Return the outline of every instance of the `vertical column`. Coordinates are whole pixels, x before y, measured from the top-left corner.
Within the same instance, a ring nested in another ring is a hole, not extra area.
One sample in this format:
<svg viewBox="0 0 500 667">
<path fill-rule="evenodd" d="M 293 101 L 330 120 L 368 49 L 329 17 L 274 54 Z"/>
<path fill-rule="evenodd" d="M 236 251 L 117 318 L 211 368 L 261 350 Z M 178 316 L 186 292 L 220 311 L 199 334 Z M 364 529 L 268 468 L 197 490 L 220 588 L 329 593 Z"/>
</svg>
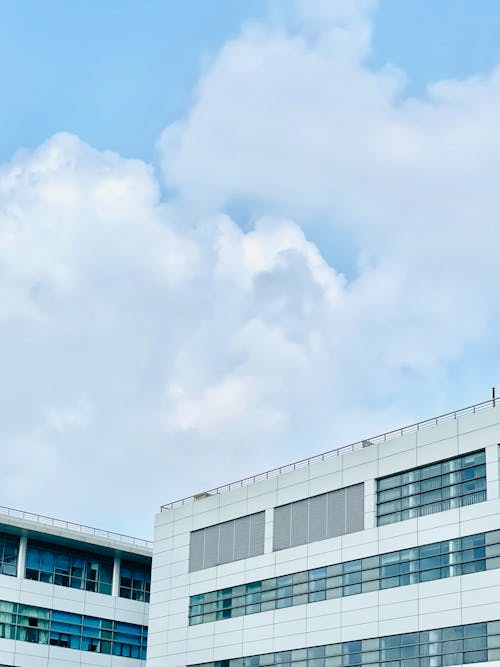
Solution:
<svg viewBox="0 0 500 667">
<path fill-rule="evenodd" d="M 18 555 L 17 564 L 17 578 L 24 578 L 25 574 L 26 555 L 27 549 L 27 535 L 21 535 L 20 538 Z"/>
<path fill-rule="evenodd" d="M 496 442 L 493 444 L 485 447 L 486 468 L 487 490 L 487 500 L 492 500 L 500 498 L 500 446 Z"/>
<path fill-rule="evenodd" d="M 264 553 L 273 553 L 274 523 L 274 508 L 265 508 L 265 517 L 264 540 Z"/>
<path fill-rule="evenodd" d="M 372 478 L 364 481 L 364 530 L 376 527 L 376 484 L 375 479 Z"/>
<path fill-rule="evenodd" d="M 114 561 L 113 573 L 112 586 L 112 595 L 118 598 L 120 591 L 120 572 L 121 560 L 120 556 L 115 556 Z"/>
</svg>

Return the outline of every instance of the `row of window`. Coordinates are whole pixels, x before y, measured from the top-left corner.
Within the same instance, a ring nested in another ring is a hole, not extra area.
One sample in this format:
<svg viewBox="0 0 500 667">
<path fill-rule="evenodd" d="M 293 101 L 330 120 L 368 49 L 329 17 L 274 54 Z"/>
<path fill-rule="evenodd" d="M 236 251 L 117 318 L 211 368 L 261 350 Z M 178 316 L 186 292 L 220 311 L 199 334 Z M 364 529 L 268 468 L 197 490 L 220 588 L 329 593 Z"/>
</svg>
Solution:
<svg viewBox="0 0 500 667">
<path fill-rule="evenodd" d="M 481 464 L 485 463 L 485 450 L 479 450 L 474 452 L 453 457 L 429 464 L 406 470 L 402 472 L 385 476 L 378 479 L 378 487 L 380 491 L 413 483 L 437 477 L 469 468 Z"/>
<path fill-rule="evenodd" d="M 111 557 L 32 540 L 27 542 L 25 578 L 52 584 L 111 595 L 114 562 Z M 120 596 L 149 603 L 151 574 L 149 565 L 136 562 L 122 560 L 120 566 Z M 19 538 L 0 534 L 0 573 L 16 576 Z"/>
<path fill-rule="evenodd" d="M 429 478 L 422 481 L 403 485 L 380 491 L 378 495 L 378 501 L 381 503 L 407 497 L 411 498 L 417 495 L 435 490 L 440 488 L 452 486 L 484 476 L 485 470 L 485 464 L 480 464 L 460 470 L 456 472 Z"/>
<path fill-rule="evenodd" d="M 193 625 L 302 604 L 456 576 L 500 567 L 500 530 L 435 543 L 322 567 L 191 596 L 189 608 L 189 623 Z"/>
<path fill-rule="evenodd" d="M 468 505 L 486 500 L 486 477 L 485 450 L 480 450 L 377 479 L 377 524 L 382 525 Z M 364 526 L 364 483 L 354 485 L 274 507 L 273 536 L 273 550 L 280 550 L 362 530 Z M 258 555 L 264 553 L 264 511 L 210 526 L 191 532 L 189 568 L 190 572 Z"/>
<path fill-rule="evenodd" d="M 377 480 L 377 525 L 383 525 L 433 513 L 468 505 L 486 500 L 486 479 L 485 450 L 455 457 L 393 475 L 386 476 Z"/>
<path fill-rule="evenodd" d="M 500 621 L 487 622 L 460 626 L 346 642 L 239 658 L 227 659 L 194 665 L 189 667 L 271 667 L 275 665 L 294 667 L 347 667 L 363 665 L 390 667 L 442 667 L 500 660 Z"/>
<path fill-rule="evenodd" d="M 450 486 L 445 486 L 422 493 L 406 496 L 389 501 L 379 502 L 379 517 L 404 509 L 417 508 L 444 500 L 459 498 L 462 496 L 486 490 L 485 477 L 485 465 L 470 469 L 470 472 L 475 473 L 476 477 L 468 481 Z M 400 491 L 405 489 L 394 489 L 390 492 Z"/>
<path fill-rule="evenodd" d="M 146 660 L 147 627 L 118 621 L 82 615 L 4 601 L 0 601 L 0 638 L 11 639 L 93 652 Z"/>
<path fill-rule="evenodd" d="M 25 577 L 29 579 L 57 585 L 92 591 L 110 595 L 112 590 L 113 566 L 113 559 L 93 553 L 92 554 L 60 547 L 50 544 L 29 540 L 27 547 Z"/>
</svg>

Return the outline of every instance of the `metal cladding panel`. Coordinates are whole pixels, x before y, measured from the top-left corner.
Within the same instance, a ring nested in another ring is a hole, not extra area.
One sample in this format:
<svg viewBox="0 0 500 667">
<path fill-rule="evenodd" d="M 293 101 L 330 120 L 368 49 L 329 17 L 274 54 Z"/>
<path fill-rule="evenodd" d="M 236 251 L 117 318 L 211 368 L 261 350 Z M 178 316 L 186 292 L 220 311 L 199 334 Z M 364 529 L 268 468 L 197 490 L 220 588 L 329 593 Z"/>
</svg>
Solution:
<svg viewBox="0 0 500 667">
<path fill-rule="evenodd" d="M 364 526 L 364 483 L 345 488 L 346 495 L 346 499 L 345 503 L 346 507 L 346 526 L 345 531 L 348 533 L 363 530 Z"/>
<path fill-rule="evenodd" d="M 289 548 L 291 544 L 291 504 L 284 505 L 274 508 L 274 524 L 273 547 L 273 551 Z"/>
<path fill-rule="evenodd" d="M 190 551 L 189 572 L 198 570 L 264 553 L 265 511 L 218 524 L 192 532 L 190 538 Z"/>
<path fill-rule="evenodd" d="M 220 524 L 219 543 L 219 554 L 218 563 L 227 563 L 234 560 L 234 545 L 235 541 L 234 537 L 235 527 L 235 521 L 231 521 Z"/>
<path fill-rule="evenodd" d="M 261 512 L 250 516 L 250 533 L 249 556 L 256 556 L 264 553 L 265 529 L 265 512 Z"/>
<path fill-rule="evenodd" d="M 305 499 L 303 500 L 292 503 L 291 508 L 291 546 L 296 546 L 308 543 L 308 513 L 309 499 Z"/>
<path fill-rule="evenodd" d="M 204 560 L 203 567 L 205 568 L 214 566 L 218 564 L 219 529 L 219 524 L 205 529 L 205 537 Z"/>
<path fill-rule="evenodd" d="M 203 568 L 204 554 L 204 544 L 205 530 L 203 529 L 192 532 L 190 538 L 190 548 L 189 571 L 196 571 Z"/>
<path fill-rule="evenodd" d="M 322 495 L 311 497 L 309 500 L 309 532 L 308 541 L 311 542 L 325 539 L 327 536 L 327 494 L 322 494 Z"/>
<path fill-rule="evenodd" d="M 345 534 L 345 489 L 340 489 L 329 493 L 328 494 L 327 517 L 327 537 L 330 538 Z"/>
<path fill-rule="evenodd" d="M 234 550 L 234 560 L 237 560 L 247 558 L 249 555 L 250 524 L 250 517 L 246 516 L 235 520 L 235 528 L 234 537 L 235 541 Z"/>
<path fill-rule="evenodd" d="M 351 532 L 362 530 L 364 526 L 364 483 L 307 498 L 274 508 L 274 527 L 273 550 L 279 550 L 342 535 Z"/>
</svg>

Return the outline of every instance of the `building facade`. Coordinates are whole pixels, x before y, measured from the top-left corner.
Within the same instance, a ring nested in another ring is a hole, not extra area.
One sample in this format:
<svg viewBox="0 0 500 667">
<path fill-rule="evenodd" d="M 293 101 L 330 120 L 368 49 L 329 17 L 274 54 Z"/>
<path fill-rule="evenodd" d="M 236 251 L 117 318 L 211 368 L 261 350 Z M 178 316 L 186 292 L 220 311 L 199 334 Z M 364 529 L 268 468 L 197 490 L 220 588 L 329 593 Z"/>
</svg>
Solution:
<svg viewBox="0 0 500 667">
<path fill-rule="evenodd" d="M 500 409 L 491 401 L 381 436 L 163 507 L 156 517 L 147 663 L 149 667 L 250 667 L 278 665 L 294 667 L 342 667 L 361 665 L 392 667 L 440 667 L 476 663 L 500 666 L 500 504 L 499 469 Z"/>
<path fill-rule="evenodd" d="M 58 667 L 69 666 L 132 667 L 146 663 L 146 652 L 152 545 L 146 541 L 15 510 L 0 507 L 0 667 Z"/>
</svg>

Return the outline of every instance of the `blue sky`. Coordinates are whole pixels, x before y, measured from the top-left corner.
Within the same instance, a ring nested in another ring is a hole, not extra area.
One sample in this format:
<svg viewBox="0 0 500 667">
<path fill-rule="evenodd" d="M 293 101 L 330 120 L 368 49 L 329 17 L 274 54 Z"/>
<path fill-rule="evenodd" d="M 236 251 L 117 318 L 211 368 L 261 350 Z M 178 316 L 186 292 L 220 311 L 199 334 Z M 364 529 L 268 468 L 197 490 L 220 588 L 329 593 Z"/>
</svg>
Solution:
<svg viewBox="0 0 500 667">
<path fill-rule="evenodd" d="M 128 157 L 139 157 L 148 161 L 155 160 L 154 145 L 162 129 L 184 112 L 189 105 L 198 76 L 225 40 L 236 37 L 242 23 L 264 17 L 270 10 L 266 0 L 234 0 L 166 2 L 162 0 L 77 0 L 17 1 L 7 0 L 2 3 L 0 27 L 0 67 L 2 86 L 0 158 L 4 160 L 20 147 L 32 148 L 55 132 L 63 130 L 75 133 L 98 148 L 115 150 Z M 500 6 L 496 0 L 437 0 L 433 2 L 418 0 L 382 0 L 378 9 L 370 64 L 377 68 L 389 62 L 403 69 L 408 77 L 407 95 L 424 95 L 427 83 L 444 78 L 461 78 L 489 71 L 498 63 Z"/>
<path fill-rule="evenodd" d="M 493 0 L 315 0 L 55 1 L 6 1 L 0 8 L 1 103 L 0 108 L 0 311 L 0 472 L 1 504 L 148 536 L 153 512 L 161 503 L 488 398 L 491 386 L 499 384 L 498 303 L 500 138 L 499 3 Z"/>
</svg>

